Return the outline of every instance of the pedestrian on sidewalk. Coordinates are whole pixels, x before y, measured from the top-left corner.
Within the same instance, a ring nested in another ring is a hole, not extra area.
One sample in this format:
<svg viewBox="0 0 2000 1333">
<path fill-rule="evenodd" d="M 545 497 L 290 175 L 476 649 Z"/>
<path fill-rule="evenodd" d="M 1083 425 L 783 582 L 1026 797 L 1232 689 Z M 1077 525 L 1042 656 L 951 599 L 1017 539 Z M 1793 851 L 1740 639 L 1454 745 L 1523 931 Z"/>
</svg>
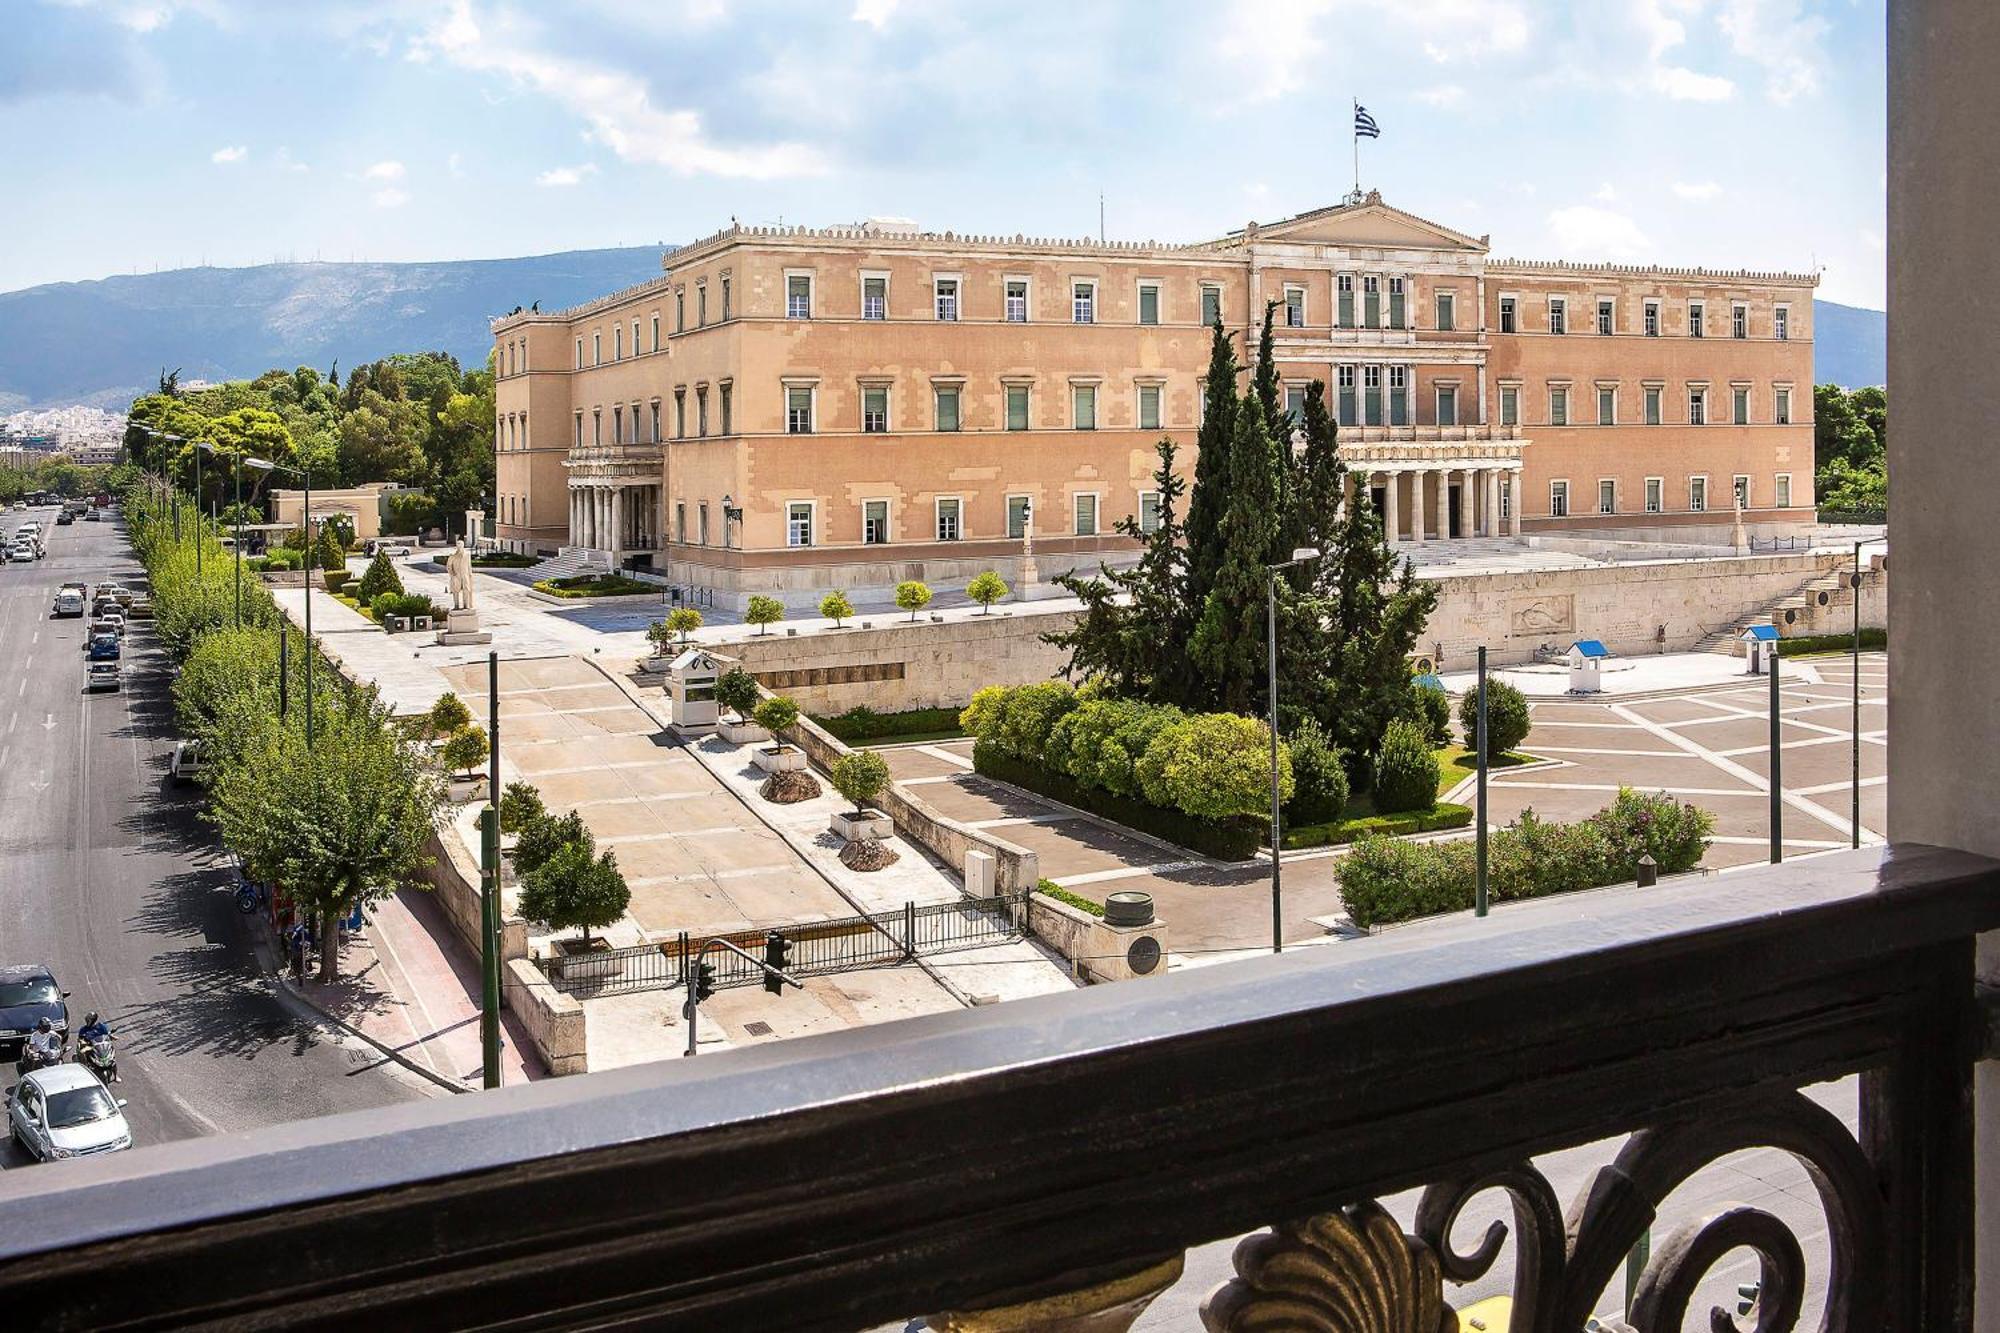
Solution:
<svg viewBox="0 0 2000 1333">
<path fill-rule="evenodd" d="M 293 975 L 296 981 L 304 982 L 305 977 L 306 964 L 307 932 L 305 924 L 301 921 L 293 924 L 288 933 L 288 944 Z"/>
</svg>

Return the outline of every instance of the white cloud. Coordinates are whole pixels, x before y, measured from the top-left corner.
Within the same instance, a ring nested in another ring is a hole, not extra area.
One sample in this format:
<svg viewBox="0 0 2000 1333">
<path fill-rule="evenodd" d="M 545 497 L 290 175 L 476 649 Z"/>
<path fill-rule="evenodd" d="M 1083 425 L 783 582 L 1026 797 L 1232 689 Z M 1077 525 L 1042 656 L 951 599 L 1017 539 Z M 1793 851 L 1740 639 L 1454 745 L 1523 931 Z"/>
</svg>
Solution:
<svg viewBox="0 0 2000 1333">
<path fill-rule="evenodd" d="M 393 209 L 401 207 L 409 201 L 409 194 L 400 188 L 389 187 L 374 192 L 371 196 L 371 201 L 375 207 L 382 209 Z"/>
<path fill-rule="evenodd" d="M 384 160 L 371 165 L 362 172 L 362 178 L 368 180 L 394 181 L 403 179 L 407 173 L 404 164 L 395 160 Z"/>
<path fill-rule="evenodd" d="M 1696 14 L 1708 0 L 1630 0 L 1629 18 L 1647 43 L 1644 86 L 1672 100 L 1707 101 L 1727 100 L 1734 92 L 1734 83 L 1723 76 L 1705 74 L 1667 61 L 1667 54 L 1687 42 L 1687 27 L 1680 16 Z"/>
<path fill-rule="evenodd" d="M 820 152 L 801 144 L 777 143 L 740 147 L 720 145 L 707 136 L 697 111 L 656 107 L 644 80 L 616 68 L 537 50 L 531 33 L 510 18 L 500 18 L 489 32 L 476 20 L 469 0 L 454 0 L 446 16 L 426 30 L 410 48 L 411 59 L 437 59 L 462 69 L 499 76 L 557 102 L 587 122 L 586 138 L 607 148 L 624 161 L 663 166 L 684 174 L 702 174 L 751 179 L 772 179 L 822 174 L 828 169 Z"/>
<path fill-rule="evenodd" d="M 1651 251 L 1651 242 L 1630 217 L 1610 210 L 1586 205 L 1575 205 L 1552 211 L 1546 218 L 1558 252 L 1571 258 L 1625 260 L 1640 258 Z"/>
<path fill-rule="evenodd" d="M 851 21 L 865 23 L 880 32 L 899 6 L 900 0 L 857 0 L 851 16 Z"/>
<path fill-rule="evenodd" d="M 308 165 L 294 159 L 288 147 L 280 147 L 276 152 L 274 160 L 277 167 L 281 170 L 293 173 L 306 173 L 309 169 Z"/>
<path fill-rule="evenodd" d="M 1764 67 L 1766 72 L 1765 95 L 1780 106 L 1818 90 L 1821 69 L 1825 61 L 1824 39 L 1829 27 L 1824 18 L 1804 14 L 1801 0 L 1723 0 L 1717 22 L 1735 54 Z"/>
<path fill-rule="evenodd" d="M 1618 197 L 1618 190 L 1609 182 L 1605 182 L 1593 193 L 1593 198 L 1601 202 L 1615 202 Z"/>
<path fill-rule="evenodd" d="M 211 153 L 211 162 L 217 164 L 230 164 L 239 162 L 245 159 L 249 151 L 246 146 L 238 145 L 232 145 L 219 148 Z"/>
<path fill-rule="evenodd" d="M 1700 201 L 1714 199 L 1721 193 L 1721 185 L 1711 180 L 1699 182 L 1674 182 L 1671 188 L 1674 194 L 1683 199 Z"/>
<path fill-rule="evenodd" d="M 1651 88 L 1673 100 L 1694 101 L 1723 101 L 1733 96 L 1735 89 L 1733 82 L 1726 77 L 1702 74 L 1680 66 L 1657 66 L 1650 72 L 1649 81 Z"/>
<path fill-rule="evenodd" d="M 1222 16 L 1219 50 L 1251 76 L 1251 96 L 1267 100 L 1300 90 L 1322 73 L 1325 44 L 1319 31 L 1331 17 L 1343 28 L 1388 29 L 1401 39 L 1416 43 L 1433 62 L 1444 64 L 1524 50 L 1531 30 L 1526 8 L 1517 0 L 1236 0 Z"/>
<path fill-rule="evenodd" d="M 1453 84 L 1446 84 L 1432 87 L 1418 92 L 1416 96 L 1419 101 L 1440 109 L 1450 109 L 1463 104 L 1467 93 L 1463 87 Z"/>
<path fill-rule="evenodd" d="M 598 167 L 593 163 L 587 163 L 576 166 L 566 166 L 549 169 L 538 174 L 534 182 L 540 187 L 572 187 L 581 183 L 586 177 L 596 174 Z"/>
</svg>

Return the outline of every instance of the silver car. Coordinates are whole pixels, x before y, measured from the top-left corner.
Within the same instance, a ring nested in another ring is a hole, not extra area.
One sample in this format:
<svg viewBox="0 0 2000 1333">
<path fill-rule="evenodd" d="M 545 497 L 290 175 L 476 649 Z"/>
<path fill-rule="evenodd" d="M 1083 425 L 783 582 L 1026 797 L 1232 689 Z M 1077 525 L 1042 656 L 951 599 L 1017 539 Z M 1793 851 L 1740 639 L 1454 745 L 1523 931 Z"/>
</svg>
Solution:
<svg viewBox="0 0 2000 1333">
<path fill-rule="evenodd" d="M 92 1071 L 79 1064 L 65 1063 L 33 1071 L 23 1077 L 10 1094 L 9 1127 L 12 1138 L 37 1160 L 50 1161 L 126 1150 L 132 1146 L 132 1134 L 122 1111 L 126 1100 L 114 1097 Z"/>
</svg>

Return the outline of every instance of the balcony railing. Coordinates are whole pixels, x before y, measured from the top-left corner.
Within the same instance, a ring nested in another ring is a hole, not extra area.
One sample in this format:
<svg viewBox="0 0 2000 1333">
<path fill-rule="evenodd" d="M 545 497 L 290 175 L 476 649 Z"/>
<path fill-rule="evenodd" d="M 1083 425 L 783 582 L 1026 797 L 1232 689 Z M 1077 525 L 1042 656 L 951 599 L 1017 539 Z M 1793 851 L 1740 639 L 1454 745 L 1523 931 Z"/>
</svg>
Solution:
<svg viewBox="0 0 2000 1333">
<path fill-rule="evenodd" d="M 1970 1081 L 1983 1030 L 1972 974 L 1974 933 L 2000 923 L 2000 863 L 1935 848 L 1848 853 L 1682 885 L 1568 895 L 1258 960 L 572 1079 L 305 1122 L 0 1176 L 0 1305 L 17 1328 L 239 1327 L 853 1329 L 929 1314 L 938 1328 L 1123 1328 L 1178 1271 L 1187 1246 L 1270 1226 L 1237 1251 L 1238 1275 L 1204 1307 L 1209 1329 L 1446 1329 L 1445 1285 L 1491 1268 L 1500 1243 L 1453 1247 L 1449 1225 L 1471 1195 L 1501 1189 L 1513 1201 L 1515 1333 L 1580 1329 L 1675 1185 L 1736 1148 L 1775 1146 L 1805 1163 L 1826 1216 L 1828 1327 L 1850 1333 L 1969 1328 L 1972 1213 Z M 1638 1329 L 1677 1329 L 1695 1282 L 1728 1250 L 1748 1246 L 1763 1259 L 1758 1328 L 1784 1328 L 1808 1279 L 1803 1239 L 1762 1209 L 1738 1205 L 1705 1220 L 1665 1217 L 1630 1310 Z M 1631 1133 L 1565 1217 L 1532 1156 Z M 1797 1089 L 1860 1072 L 1859 1137 Z M 1426 1185 L 1408 1236 L 1374 1198 Z"/>
</svg>

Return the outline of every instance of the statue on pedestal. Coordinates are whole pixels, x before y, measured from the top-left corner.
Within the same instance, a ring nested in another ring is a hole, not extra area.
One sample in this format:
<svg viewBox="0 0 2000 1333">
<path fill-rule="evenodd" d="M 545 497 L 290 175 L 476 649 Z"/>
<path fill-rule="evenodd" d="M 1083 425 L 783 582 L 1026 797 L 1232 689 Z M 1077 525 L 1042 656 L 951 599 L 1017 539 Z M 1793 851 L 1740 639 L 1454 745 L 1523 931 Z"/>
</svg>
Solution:
<svg viewBox="0 0 2000 1333">
<path fill-rule="evenodd" d="M 446 560 L 446 568 L 454 611 L 474 611 L 475 596 L 471 557 L 462 540 L 457 540 Z"/>
</svg>

